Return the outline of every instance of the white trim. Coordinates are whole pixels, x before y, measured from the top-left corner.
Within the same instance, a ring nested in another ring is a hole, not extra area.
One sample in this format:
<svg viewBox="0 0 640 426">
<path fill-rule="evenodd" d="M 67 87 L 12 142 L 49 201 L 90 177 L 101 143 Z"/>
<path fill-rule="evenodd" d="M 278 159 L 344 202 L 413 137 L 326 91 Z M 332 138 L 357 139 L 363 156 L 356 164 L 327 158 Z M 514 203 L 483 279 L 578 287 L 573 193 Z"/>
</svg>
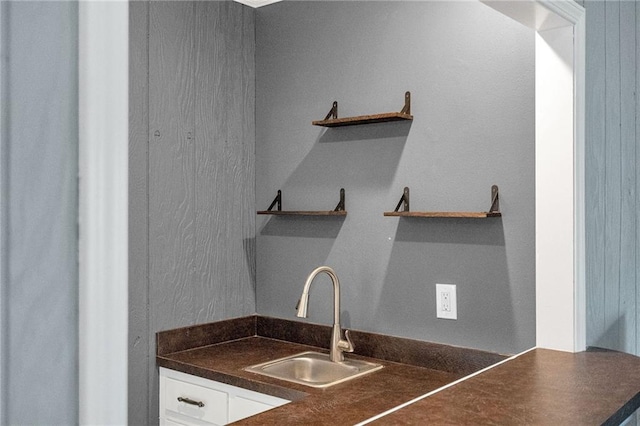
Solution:
<svg viewBox="0 0 640 426">
<path fill-rule="evenodd" d="M 584 21 L 585 12 L 584 8 L 574 1 L 572 0 L 558 1 L 538 0 L 538 3 L 565 20 L 574 26 L 579 24 Z"/>
<path fill-rule="evenodd" d="M 573 27 L 560 27 L 536 32 L 536 167 L 535 207 L 536 237 L 536 342 L 538 346 L 569 351 L 573 351 L 575 303 L 574 298 L 574 241 L 575 223 L 574 202 L 575 170 L 574 166 L 573 55 Z"/>
<path fill-rule="evenodd" d="M 265 6 L 282 1 L 283 0 L 233 0 L 237 2 L 253 8 L 257 8 Z"/>
<path fill-rule="evenodd" d="M 499 12 L 519 22 L 524 25 L 537 31 L 573 26 L 574 10 L 572 6 L 567 7 L 561 6 L 562 3 L 554 4 L 546 1 L 524 0 L 505 1 L 501 0 L 480 0 L 484 3 Z M 567 3 L 573 0 L 562 0 Z"/>
<path fill-rule="evenodd" d="M 126 1 L 97 2 L 82 1 L 79 5 L 79 217 L 80 224 L 79 249 L 79 424 L 127 424 L 127 406 L 128 254 L 128 5 Z"/>
<path fill-rule="evenodd" d="M 585 136 L 586 118 L 586 22 L 585 11 L 581 7 L 581 17 L 575 20 L 574 31 L 574 121 L 575 127 L 574 131 L 575 191 L 574 208 L 575 220 L 574 227 L 575 246 L 574 261 L 575 275 L 574 345 L 573 352 L 579 352 L 585 350 L 587 345 L 586 340 L 587 333 L 586 328 L 587 317 L 586 306 L 586 192 L 585 184 L 586 180 L 585 166 L 586 162 L 586 140 Z"/>
</svg>

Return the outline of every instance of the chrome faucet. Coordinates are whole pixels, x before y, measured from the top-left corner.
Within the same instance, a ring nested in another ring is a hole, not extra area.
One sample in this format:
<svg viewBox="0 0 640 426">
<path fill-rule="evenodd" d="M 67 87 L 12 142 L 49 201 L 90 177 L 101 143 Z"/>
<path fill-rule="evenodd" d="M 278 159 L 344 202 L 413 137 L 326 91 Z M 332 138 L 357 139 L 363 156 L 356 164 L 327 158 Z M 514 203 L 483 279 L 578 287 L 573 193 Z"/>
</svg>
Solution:
<svg viewBox="0 0 640 426">
<path fill-rule="evenodd" d="M 332 336 L 330 344 L 330 360 L 334 362 L 340 362 L 344 361 L 344 357 L 343 352 L 353 352 L 354 346 L 350 338 L 349 331 L 345 330 L 345 336 L 346 340 L 342 339 L 342 333 L 340 323 L 340 285 L 339 280 L 334 270 L 327 266 L 321 266 L 312 271 L 305 283 L 302 295 L 296 307 L 297 311 L 297 317 L 307 317 L 307 311 L 309 296 L 309 290 L 312 282 L 317 275 L 324 272 L 331 278 L 333 284 L 334 296 L 334 322 L 332 332 Z"/>
</svg>

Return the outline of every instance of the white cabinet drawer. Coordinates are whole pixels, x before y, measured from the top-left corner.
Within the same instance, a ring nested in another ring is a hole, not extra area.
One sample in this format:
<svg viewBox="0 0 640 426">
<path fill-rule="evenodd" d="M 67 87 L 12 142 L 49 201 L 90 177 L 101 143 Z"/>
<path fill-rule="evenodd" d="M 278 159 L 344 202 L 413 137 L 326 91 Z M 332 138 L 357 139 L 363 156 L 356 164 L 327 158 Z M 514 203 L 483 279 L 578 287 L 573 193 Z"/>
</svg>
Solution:
<svg viewBox="0 0 640 426">
<path fill-rule="evenodd" d="M 228 402 L 228 394 L 223 392 L 176 380 L 170 378 L 166 378 L 165 384 L 165 411 L 164 415 L 170 417 L 177 414 L 212 424 L 222 425 L 228 423 L 226 409 Z M 203 406 L 194 405 L 188 402 L 197 402 Z"/>
<path fill-rule="evenodd" d="M 186 426 L 181 423 L 176 422 L 162 417 L 160 417 L 159 421 L 159 425 L 162 426 Z"/>
<path fill-rule="evenodd" d="M 241 388 L 172 370 L 160 367 L 160 424 L 169 426 L 182 425 L 188 426 L 195 425 L 199 426 L 224 425 L 265 411 L 285 404 L 291 401 L 280 398 Z M 187 399 L 192 402 L 202 402 L 202 407 L 178 400 L 178 398 Z"/>
</svg>

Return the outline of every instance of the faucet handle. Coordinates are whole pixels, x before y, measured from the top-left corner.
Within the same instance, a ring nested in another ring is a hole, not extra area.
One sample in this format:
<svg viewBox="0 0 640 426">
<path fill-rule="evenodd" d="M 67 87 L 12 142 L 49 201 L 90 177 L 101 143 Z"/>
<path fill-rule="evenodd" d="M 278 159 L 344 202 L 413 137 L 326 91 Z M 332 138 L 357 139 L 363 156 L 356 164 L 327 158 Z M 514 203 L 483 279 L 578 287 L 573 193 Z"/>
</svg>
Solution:
<svg viewBox="0 0 640 426">
<path fill-rule="evenodd" d="M 345 339 L 347 340 L 340 340 L 338 344 L 338 346 L 341 350 L 343 352 L 353 352 L 355 347 L 354 346 L 350 336 L 350 332 L 349 330 L 345 330 Z"/>
</svg>

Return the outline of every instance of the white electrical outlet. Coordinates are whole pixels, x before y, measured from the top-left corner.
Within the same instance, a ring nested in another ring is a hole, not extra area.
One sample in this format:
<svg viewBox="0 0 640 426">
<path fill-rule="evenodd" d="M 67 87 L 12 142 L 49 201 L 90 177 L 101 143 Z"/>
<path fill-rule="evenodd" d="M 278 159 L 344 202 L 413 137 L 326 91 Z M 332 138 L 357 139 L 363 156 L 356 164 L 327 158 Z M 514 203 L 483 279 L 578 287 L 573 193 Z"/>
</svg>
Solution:
<svg viewBox="0 0 640 426">
<path fill-rule="evenodd" d="M 436 298 L 437 318 L 450 319 L 457 320 L 457 310 L 456 285 L 452 284 L 436 284 Z"/>
</svg>

